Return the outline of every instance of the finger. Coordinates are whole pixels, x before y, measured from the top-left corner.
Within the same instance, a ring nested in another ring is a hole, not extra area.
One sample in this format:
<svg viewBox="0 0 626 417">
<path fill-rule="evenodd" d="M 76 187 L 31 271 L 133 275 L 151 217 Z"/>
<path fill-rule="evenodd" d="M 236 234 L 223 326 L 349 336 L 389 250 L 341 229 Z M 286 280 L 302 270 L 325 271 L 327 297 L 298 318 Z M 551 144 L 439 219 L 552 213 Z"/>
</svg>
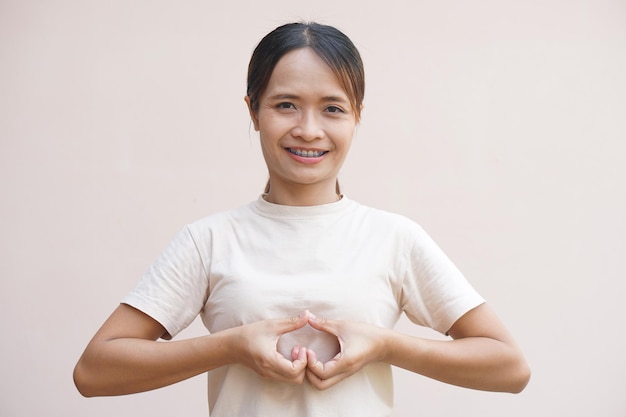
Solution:
<svg viewBox="0 0 626 417">
<path fill-rule="evenodd" d="M 309 382 L 318 389 L 324 390 L 342 381 L 351 375 L 346 366 L 345 360 L 342 360 L 343 354 L 339 353 L 332 359 L 324 363 L 319 360 L 315 352 L 311 350 L 307 350 L 307 360 L 306 377 Z"/>
<path fill-rule="evenodd" d="M 299 349 L 298 355 L 292 363 L 292 367 L 296 372 L 297 377 L 294 378 L 294 382 L 301 383 L 304 381 L 306 371 L 307 363 L 307 359 L 306 348 L 303 347 Z"/>
<path fill-rule="evenodd" d="M 307 370 L 315 375 L 321 380 L 328 378 L 331 376 L 326 369 L 326 363 L 321 362 L 317 357 L 316 353 L 312 350 L 309 349 L 307 352 Z"/>
<path fill-rule="evenodd" d="M 337 322 L 324 318 L 320 318 L 312 314 L 311 314 L 308 322 L 314 329 L 326 332 L 337 336 Z"/>
<path fill-rule="evenodd" d="M 299 346 L 294 346 L 291 351 L 291 357 L 292 361 L 294 361 L 298 359 L 301 349 L 301 347 Z"/>
<path fill-rule="evenodd" d="M 334 358 L 325 363 L 320 361 L 317 357 L 314 351 L 308 349 L 307 354 L 307 368 L 314 374 L 322 380 L 330 379 L 340 374 L 345 372 L 344 367 L 339 359 L 340 359 L 341 354 L 336 355 Z"/>
<path fill-rule="evenodd" d="M 279 336 L 283 334 L 291 332 L 299 329 L 305 326 L 309 322 L 310 318 L 310 313 L 307 309 L 298 315 L 283 319 L 277 319 L 276 322 L 278 326 L 278 330 L 277 332 Z"/>
<path fill-rule="evenodd" d="M 309 382 L 315 387 L 320 390 L 324 390 L 329 388 L 333 386 L 342 381 L 350 375 L 343 373 L 334 376 L 327 379 L 323 379 L 316 375 L 310 368 L 306 368 L 306 377 Z"/>
<path fill-rule="evenodd" d="M 307 362 L 306 376 L 307 380 L 315 387 L 321 390 L 325 389 L 326 385 L 324 382 L 324 364 L 318 360 L 316 355 L 314 351 L 308 349 L 307 354 Z"/>
<path fill-rule="evenodd" d="M 304 380 L 306 372 L 307 360 L 307 349 L 304 347 L 300 347 L 297 353 L 297 357 L 292 361 L 291 365 L 293 370 L 290 374 L 291 382 L 301 384 Z"/>
<path fill-rule="evenodd" d="M 304 347 L 299 346 L 295 346 L 292 348 L 291 355 L 292 361 L 301 361 L 306 363 L 307 361 L 307 349 Z"/>
<path fill-rule="evenodd" d="M 262 371 L 258 372 L 264 377 L 284 382 L 300 384 L 302 383 L 305 377 L 306 363 L 306 354 L 303 349 L 300 353 L 298 358 L 292 362 L 286 359 L 279 354 L 274 360 L 270 361 L 264 365 Z"/>
</svg>

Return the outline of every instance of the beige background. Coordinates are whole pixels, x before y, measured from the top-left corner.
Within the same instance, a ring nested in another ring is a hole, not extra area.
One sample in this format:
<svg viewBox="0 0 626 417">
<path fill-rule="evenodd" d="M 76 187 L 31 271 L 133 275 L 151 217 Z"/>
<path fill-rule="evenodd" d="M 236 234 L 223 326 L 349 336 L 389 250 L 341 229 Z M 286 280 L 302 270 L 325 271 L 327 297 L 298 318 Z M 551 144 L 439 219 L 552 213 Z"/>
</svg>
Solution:
<svg viewBox="0 0 626 417">
<path fill-rule="evenodd" d="M 341 178 L 345 194 L 364 203 L 408 215 L 424 226 L 496 309 L 522 344 L 535 373 L 526 391 L 518 396 L 463 390 L 400 371 L 396 372 L 396 416 L 623 416 L 626 412 L 623 375 L 626 370 L 623 299 L 626 262 L 626 2 L 605 0 L 481 1 L 288 2 L 282 1 L 234 2 L 188 1 L 0 0 L 0 324 L 3 338 L 0 348 L 0 416 L 207 416 L 204 376 L 151 393 L 115 398 L 82 399 L 70 380 L 73 365 L 92 334 L 178 229 L 198 217 L 245 203 L 259 195 L 267 175 L 243 101 L 246 65 L 255 43 L 269 30 L 290 20 L 311 19 L 338 26 L 356 42 L 365 60 L 368 86 L 363 121 Z M 401 330 L 431 335 L 402 321 Z M 200 334 L 203 329 L 196 323 L 181 336 Z"/>
</svg>

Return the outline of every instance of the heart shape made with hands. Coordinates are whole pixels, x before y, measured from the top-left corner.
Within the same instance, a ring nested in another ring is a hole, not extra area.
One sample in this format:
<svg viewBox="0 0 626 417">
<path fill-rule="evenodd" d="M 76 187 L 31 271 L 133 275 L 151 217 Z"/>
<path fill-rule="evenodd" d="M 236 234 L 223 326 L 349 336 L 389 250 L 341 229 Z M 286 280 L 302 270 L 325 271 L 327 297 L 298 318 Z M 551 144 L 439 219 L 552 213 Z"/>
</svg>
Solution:
<svg viewBox="0 0 626 417">
<path fill-rule="evenodd" d="M 277 351 L 284 357 L 291 360 L 291 351 L 293 347 L 300 346 L 314 351 L 317 356 L 318 360 L 324 363 L 335 357 L 341 351 L 340 344 L 336 336 L 332 334 L 312 328 L 308 323 L 307 325 L 297 330 L 281 335 L 277 343 Z"/>
</svg>

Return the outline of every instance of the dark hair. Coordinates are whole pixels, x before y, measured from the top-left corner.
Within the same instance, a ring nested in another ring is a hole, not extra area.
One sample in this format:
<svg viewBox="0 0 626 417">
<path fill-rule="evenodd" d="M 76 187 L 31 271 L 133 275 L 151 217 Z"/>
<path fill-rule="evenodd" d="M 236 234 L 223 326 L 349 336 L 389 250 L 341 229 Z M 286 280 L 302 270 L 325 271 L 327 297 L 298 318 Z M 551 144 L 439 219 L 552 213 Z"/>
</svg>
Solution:
<svg viewBox="0 0 626 417">
<path fill-rule="evenodd" d="M 339 30 L 333 27 L 312 22 L 310 23 L 301 22 L 286 24 L 275 29 L 264 37 L 254 50 L 248 67 L 247 86 L 247 95 L 250 101 L 250 106 L 253 111 L 258 111 L 259 101 L 268 84 L 272 73 L 279 60 L 287 53 L 293 50 L 307 47 L 312 49 L 331 69 L 342 85 L 351 102 L 357 122 L 359 120 L 365 88 L 363 64 L 359 52 L 349 38 Z"/>
</svg>

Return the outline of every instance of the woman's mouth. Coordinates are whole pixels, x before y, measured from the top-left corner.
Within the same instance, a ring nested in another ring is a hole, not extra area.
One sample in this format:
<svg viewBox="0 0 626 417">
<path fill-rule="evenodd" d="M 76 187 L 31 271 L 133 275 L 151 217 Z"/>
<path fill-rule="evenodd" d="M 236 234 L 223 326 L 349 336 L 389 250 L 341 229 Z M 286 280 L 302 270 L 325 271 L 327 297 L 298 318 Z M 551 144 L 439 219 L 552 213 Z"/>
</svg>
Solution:
<svg viewBox="0 0 626 417">
<path fill-rule="evenodd" d="M 288 151 L 294 155 L 305 158 L 317 158 L 322 156 L 328 152 L 329 151 L 317 150 L 309 150 L 301 149 L 287 148 Z"/>
</svg>

